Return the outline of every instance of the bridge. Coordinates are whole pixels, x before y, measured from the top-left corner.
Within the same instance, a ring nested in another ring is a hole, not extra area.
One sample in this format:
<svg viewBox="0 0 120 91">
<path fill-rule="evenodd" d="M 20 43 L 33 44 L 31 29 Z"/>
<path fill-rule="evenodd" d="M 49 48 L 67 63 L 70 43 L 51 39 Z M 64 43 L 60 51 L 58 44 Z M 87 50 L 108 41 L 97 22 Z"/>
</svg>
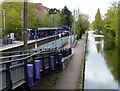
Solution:
<svg viewBox="0 0 120 91">
<path fill-rule="evenodd" d="M 4 91 L 5 90 L 10 91 L 14 89 L 23 84 L 25 84 L 28 86 L 32 86 L 33 84 L 33 80 L 36 79 L 40 79 L 42 74 L 46 73 L 48 71 L 60 70 L 64 70 L 67 65 L 69 61 L 71 56 L 73 55 L 72 50 L 72 44 L 74 43 L 74 39 L 75 40 L 73 35 L 69 35 L 71 36 L 67 36 L 56 39 L 56 37 L 54 41 L 49 42 L 37 47 L 38 48 L 34 48 L 24 51 L 19 51 L 7 52 L 3 52 L 2 55 L 10 54 L 11 55 L 7 56 L 0 57 L 1 61 L 0 62 L 0 90 Z M 69 44 L 69 47 L 64 49 L 63 46 L 67 44 Z M 56 28 L 56 32 L 57 32 L 60 27 L 57 30 Z M 62 25 L 61 27 L 63 27 Z"/>
</svg>

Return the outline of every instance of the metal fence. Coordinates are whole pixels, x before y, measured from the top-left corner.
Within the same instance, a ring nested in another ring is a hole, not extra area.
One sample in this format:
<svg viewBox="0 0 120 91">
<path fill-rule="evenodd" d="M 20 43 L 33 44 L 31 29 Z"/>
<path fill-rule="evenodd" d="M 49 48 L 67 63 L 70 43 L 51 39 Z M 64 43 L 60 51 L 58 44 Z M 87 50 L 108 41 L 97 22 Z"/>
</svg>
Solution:
<svg viewBox="0 0 120 91">
<path fill-rule="evenodd" d="M 5 89 L 10 90 L 15 88 L 19 86 L 24 83 L 27 83 L 28 81 L 27 66 L 26 68 L 27 64 L 33 64 L 33 65 L 35 69 L 35 60 L 40 60 L 41 64 L 42 63 L 40 71 L 42 73 L 46 73 L 47 70 L 50 70 L 51 65 L 50 62 L 50 56 L 54 56 L 54 63 L 55 69 L 60 69 L 61 65 L 61 63 L 60 63 L 58 58 L 59 54 L 63 54 L 62 55 L 63 58 L 68 56 L 71 55 L 72 51 L 71 53 L 71 48 L 67 49 L 61 49 L 60 51 L 60 49 L 63 45 L 67 44 L 69 39 L 71 39 L 69 37 L 65 37 L 61 38 L 57 40 L 50 42 L 41 46 L 36 49 L 29 50 L 25 51 L 21 51 L 7 52 L 1 53 L 6 56 L 0 59 L 5 59 L 0 61 L 0 66 L 2 66 L 2 68 L 0 70 L 0 81 L 2 81 L 2 83 L 0 85 L 0 90 L 4 90 Z M 33 76 L 35 80 L 35 74 L 36 76 L 35 70 L 34 68 L 34 72 Z M 7 55 L 7 59 L 6 57 Z"/>
<path fill-rule="evenodd" d="M 2 76 L 2 84 L 0 84 L 2 87 L 0 89 L 1 90 L 7 89 L 8 91 L 17 87 L 24 83 L 27 83 L 28 82 L 28 78 L 27 78 L 28 76 L 27 71 L 27 67 L 26 69 L 27 64 L 33 64 L 34 67 L 32 67 L 35 68 L 35 60 L 40 60 L 42 64 L 41 63 L 41 67 L 40 71 L 41 73 L 45 73 L 48 70 L 50 70 L 50 65 L 51 67 L 50 60 L 50 56 L 54 56 L 55 60 L 54 59 L 55 69 L 58 67 L 60 67 L 58 59 L 59 54 L 62 54 L 63 57 L 65 57 L 71 54 L 71 53 L 70 49 L 59 50 L 57 49 L 58 50 L 53 49 L 55 50 L 43 51 L 41 53 L 41 51 L 31 54 L 25 57 L 18 59 L 14 59 L 13 61 L 10 57 L 9 60 L 9 61 L 0 62 L 0 65 L 2 65 L 2 69 L 0 69 L 0 76 Z M 35 79 L 35 69 L 34 69 L 33 76 Z"/>
<path fill-rule="evenodd" d="M 59 39 L 58 39 L 55 41 L 50 42 L 46 44 L 42 45 L 37 48 L 31 49 L 32 50 L 20 51 L 7 52 L 3 52 L 1 53 L 2 57 L 0 57 L 1 60 L 2 58 L 2 61 L 6 61 L 9 60 L 10 57 L 12 60 L 22 58 L 30 55 L 38 51 L 41 52 L 39 51 L 43 52 L 52 50 L 61 48 L 63 46 L 68 43 L 69 37 L 64 37 Z"/>
</svg>

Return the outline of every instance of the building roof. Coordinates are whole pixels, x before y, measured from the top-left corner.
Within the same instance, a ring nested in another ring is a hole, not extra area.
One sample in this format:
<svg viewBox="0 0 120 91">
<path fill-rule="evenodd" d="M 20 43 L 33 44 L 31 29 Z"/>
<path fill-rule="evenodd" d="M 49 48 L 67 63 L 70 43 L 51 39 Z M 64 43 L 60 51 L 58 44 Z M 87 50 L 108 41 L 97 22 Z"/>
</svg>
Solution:
<svg viewBox="0 0 120 91">
<path fill-rule="evenodd" d="M 52 28 L 38 28 L 38 30 L 56 30 L 58 28 L 56 27 Z"/>
<path fill-rule="evenodd" d="M 37 29 L 37 30 L 41 31 L 45 31 L 50 30 L 48 31 L 57 30 L 59 28 L 57 27 L 44 27 L 42 28 L 28 28 L 27 30 L 29 31 Z M 67 29 L 61 28 L 59 29 L 61 30 L 65 30 Z"/>
<path fill-rule="evenodd" d="M 45 27 L 47 28 L 33 28 L 27 29 L 28 31 L 37 29 L 42 31 L 43 30 L 55 30 L 59 28 L 55 27 L 51 28 Z"/>
</svg>

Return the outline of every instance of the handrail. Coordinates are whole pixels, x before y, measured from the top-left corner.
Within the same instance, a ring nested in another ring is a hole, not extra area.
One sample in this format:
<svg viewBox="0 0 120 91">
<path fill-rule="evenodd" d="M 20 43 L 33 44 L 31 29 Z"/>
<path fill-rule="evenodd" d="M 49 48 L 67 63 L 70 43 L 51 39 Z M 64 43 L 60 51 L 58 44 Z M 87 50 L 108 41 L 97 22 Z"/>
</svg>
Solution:
<svg viewBox="0 0 120 91">
<path fill-rule="evenodd" d="M 39 49 L 35 49 L 23 51 L 18 51 L 8 52 L 4 52 L 1 54 L 5 55 L 3 54 L 6 53 L 5 56 L 1 57 L 0 58 L 1 59 L 5 59 L 14 57 L 19 56 L 19 57 L 22 56 L 27 56 L 28 55 L 39 51 L 42 52 L 54 50 L 55 50 L 57 49 L 56 48 L 43 48 L 45 49 L 37 48 Z M 57 48 L 58 50 L 59 49 L 61 44 L 59 46 L 58 44 L 58 48 Z M 62 45 L 65 43 L 64 41 L 66 40 L 63 41 L 64 43 L 62 43 Z M 8 55 L 6 54 L 8 53 Z M 13 53 L 13 54 L 12 55 L 12 53 Z"/>
<path fill-rule="evenodd" d="M 27 56 L 25 56 L 22 58 L 18 59 L 14 59 L 10 60 L 10 59 L 6 61 L 2 61 L 1 60 L 0 65 L 2 65 L 2 69 L 1 67 L 0 72 L 2 72 L 4 77 L 5 77 L 4 82 L 5 80 L 5 84 L 3 84 L 3 88 L 0 89 L 8 88 L 9 87 L 10 89 L 14 89 L 14 85 L 16 85 L 16 83 L 21 81 L 21 79 L 25 82 L 27 82 L 27 76 L 28 78 L 27 69 L 27 64 L 33 64 L 35 68 L 35 60 L 40 60 L 41 62 L 41 67 L 40 72 L 44 72 L 43 73 L 51 67 L 50 60 L 49 61 L 50 57 L 50 56 L 54 56 L 55 58 L 55 65 L 57 65 L 59 69 L 61 66 L 61 64 L 59 64 L 59 59 L 57 57 L 60 55 L 58 54 L 62 54 L 62 56 L 63 58 L 71 54 L 70 50 L 71 50 L 70 48 L 62 49 L 56 48 L 56 49 L 48 51 L 37 51 Z M 14 76 L 14 72 L 16 73 L 16 71 L 21 73 L 22 70 L 22 74 L 17 74 Z M 13 87 L 10 88 L 10 84 L 9 86 L 10 83 Z"/>
<path fill-rule="evenodd" d="M 32 49 L 27 50 L 23 51 L 25 50 L 21 51 L 17 51 L 7 52 L 1 52 L 1 54 L 5 54 L 14 53 L 19 53 L 23 52 L 22 53 L 26 52 L 30 52 L 31 50 Z M 50 37 L 53 37 L 58 36 L 58 34 L 56 35 Z M 33 51 L 34 50 L 32 50 L 32 51 Z"/>
<path fill-rule="evenodd" d="M 51 52 L 39 53 L 41 52 L 34 53 L 26 57 L 20 59 L 16 59 L 3 62 L 0 62 L 0 64 L 10 63 L 16 61 L 24 60 L 30 58 L 31 57 L 39 54 L 40 56 L 40 54 L 43 55 L 48 53 L 52 53 L 57 51 L 56 50 Z"/>
<path fill-rule="evenodd" d="M 10 56 L 0 57 L 0 59 L 5 59 L 15 57 L 16 57 L 20 56 L 18 57 L 22 56 L 26 56 L 32 54 L 33 54 L 33 52 L 31 53 L 26 53 L 18 55 L 14 55 Z M 38 51 L 40 52 L 44 52 L 49 51 L 47 50 L 43 51 Z M 50 51 L 56 50 L 56 48 L 53 49 L 52 47 L 53 50 L 49 50 Z M 46 47 L 45 49 L 47 49 Z M 48 49 L 50 49 L 49 47 Z M 33 51 L 35 50 L 31 50 Z M 35 53 L 36 52 L 34 52 L 34 53 Z"/>
<path fill-rule="evenodd" d="M 25 56 L 30 54 L 32 53 L 29 53 L 27 54 L 15 55 L 10 56 L 0 57 L 0 59 L 4 59 L 8 58 L 20 56 L 18 57 L 23 56 Z"/>
</svg>

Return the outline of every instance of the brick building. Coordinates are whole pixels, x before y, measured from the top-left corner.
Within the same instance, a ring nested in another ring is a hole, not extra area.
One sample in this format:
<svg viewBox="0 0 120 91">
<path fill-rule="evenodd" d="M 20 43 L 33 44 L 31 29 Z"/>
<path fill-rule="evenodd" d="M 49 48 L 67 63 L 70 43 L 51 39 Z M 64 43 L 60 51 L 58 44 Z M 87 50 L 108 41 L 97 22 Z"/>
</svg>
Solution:
<svg viewBox="0 0 120 91">
<path fill-rule="evenodd" d="M 41 3 L 36 3 L 37 10 L 37 14 L 40 21 L 43 19 L 46 13 L 47 11 L 48 13 L 49 8 L 48 8 L 44 6 L 43 7 Z"/>
</svg>

